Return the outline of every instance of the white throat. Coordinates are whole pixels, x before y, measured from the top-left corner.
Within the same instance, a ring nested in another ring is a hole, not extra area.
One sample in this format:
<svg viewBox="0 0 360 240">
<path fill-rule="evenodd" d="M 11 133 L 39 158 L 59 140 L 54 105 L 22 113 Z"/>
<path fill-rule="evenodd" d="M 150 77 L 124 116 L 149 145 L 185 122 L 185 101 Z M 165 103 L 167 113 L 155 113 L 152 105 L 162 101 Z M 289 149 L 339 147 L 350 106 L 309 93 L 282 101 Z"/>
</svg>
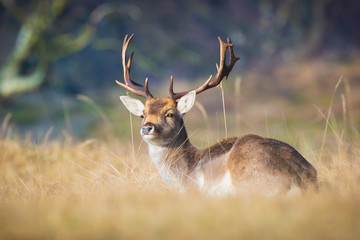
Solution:
<svg viewBox="0 0 360 240">
<path fill-rule="evenodd" d="M 165 164 L 164 160 L 163 159 L 164 156 L 167 148 L 164 146 L 155 145 L 148 142 L 149 154 L 152 160 L 156 166 L 157 167 L 159 168 L 159 166 Z"/>
<path fill-rule="evenodd" d="M 170 186 L 181 191 L 184 191 L 185 189 L 181 181 L 176 175 L 170 168 L 166 161 L 165 156 L 166 158 L 167 147 L 165 146 L 153 145 L 155 144 L 148 143 L 149 153 L 150 158 L 151 158 L 164 182 Z"/>
</svg>

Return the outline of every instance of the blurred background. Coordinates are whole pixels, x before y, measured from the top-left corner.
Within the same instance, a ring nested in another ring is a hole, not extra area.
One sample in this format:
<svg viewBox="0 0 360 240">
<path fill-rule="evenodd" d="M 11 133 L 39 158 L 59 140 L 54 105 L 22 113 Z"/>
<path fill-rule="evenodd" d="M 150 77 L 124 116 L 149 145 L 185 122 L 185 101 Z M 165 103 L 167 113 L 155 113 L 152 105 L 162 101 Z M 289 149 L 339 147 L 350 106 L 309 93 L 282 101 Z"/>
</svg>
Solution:
<svg viewBox="0 0 360 240">
<path fill-rule="evenodd" d="M 229 79 L 224 84 L 229 121 L 235 123 L 236 133 L 257 132 L 269 127 L 275 130 L 284 126 L 275 123 L 283 120 L 290 127 L 303 126 L 310 130 L 323 123 L 326 112 L 330 105 L 334 117 L 339 116 L 345 125 L 360 129 L 359 111 L 360 107 L 360 45 L 359 16 L 360 2 L 351 0 L 237 0 L 179 1 L 137 0 L 125 1 L 87 0 L 0 0 L 0 122 L 9 122 L 20 136 L 30 135 L 36 141 L 45 137 L 55 138 L 70 134 L 78 138 L 101 137 L 110 132 L 127 139 L 129 116 L 117 97 L 126 93 L 114 83 L 115 79 L 122 81 L 121 48 L 125 34 L 136 34 L 127 52 L 135 51 L 131 75 L 132 79 L 140 83 L 149 76 L 151 91 L 157 96 L 166 96 L 170 75 L 175 77 L 175 91 L 193 88 L 205 81 L 209 75 L 216 73 L 215 63 L 219 61 L 219 47 L 217 36 L 225 40 L 228 35 L 234 44 L 235 55 L 240 57 Z M 222 106 L 219 90 L 211 90 L 198 96 L 207 113 L 214 111 L 214 121 L 221 122 Z M 200 111 L 194 111 L 192 120 L 200 126 L 203 122 Z"/>
</svg>

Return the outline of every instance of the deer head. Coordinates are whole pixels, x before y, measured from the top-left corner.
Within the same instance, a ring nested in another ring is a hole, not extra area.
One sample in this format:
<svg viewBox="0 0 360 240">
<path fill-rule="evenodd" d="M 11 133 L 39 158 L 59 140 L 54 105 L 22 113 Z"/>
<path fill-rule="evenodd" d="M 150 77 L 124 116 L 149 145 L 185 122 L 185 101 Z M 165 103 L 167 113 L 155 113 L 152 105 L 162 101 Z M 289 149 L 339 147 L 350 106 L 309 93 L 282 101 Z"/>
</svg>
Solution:
<svg viewBox="0 0 360 240">
<path fill-rule="evenodd" d="M 135 82 L 130 79 L 130 70 L 133 57 L 133 52 L 126 62 L 126 51 L 129 44 L 133 37 L 126 35 L 123 45 L 122 54 L 122 62 L 124 73 L 124 78 L 125 84 L 116 81 L 117 84 L 136 95 L 146 98 L 145 105 L 140 100 L 126 96 L 121 96 L 120 99 L 129 111 L 133 114 L 142 118 L 142 125 L 140 133 L 145 141 L 152 144 L 161 145 L 166 145 L 172 142 L 177 136 L 181 138 L 187 138 L 182 118 L 184 114 L 188 112 L 192 107 L 195 101 L 195 95 L 219 85 L 223 78 L 227 78 L 238 58 L 234 56 L 232 41 L 228 38 L 225 44 L 219 37 L 220 49 L 220 65 L 217 67 L 218 71 L 214 79 L 211 75 L 204 84 L 193 90 L 175 93 L 173 90 L 173 77 L 170 78 L 169 97 L 163 98 L 154 98 L 148 88 L 148 79 L 146 78 L 144 86 Z M 229 65 L 225 65 L 226 53 L 227 48 L 230 54 Z M 138 87 L 143 87 L 145 90 L 139 90 Z"/>
</svg>

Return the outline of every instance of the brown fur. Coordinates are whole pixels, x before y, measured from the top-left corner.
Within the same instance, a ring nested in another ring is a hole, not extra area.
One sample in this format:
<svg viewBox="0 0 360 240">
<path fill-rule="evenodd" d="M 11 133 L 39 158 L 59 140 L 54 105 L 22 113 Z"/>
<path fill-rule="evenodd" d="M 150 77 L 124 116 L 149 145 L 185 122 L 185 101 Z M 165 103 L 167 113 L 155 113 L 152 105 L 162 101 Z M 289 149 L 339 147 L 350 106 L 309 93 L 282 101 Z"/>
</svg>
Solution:
<svg viewBox="0 0 360 240">
<path fill-rule="evenodd" d="M 229 168 L 231 176 L 235 185 L 240 187 L 244 182 L 251 186 L 253 182 L 259 182 L 259 176 L 255 175 L 260 172 L 270 177 L 267 179 L 265 184 L 270 188 L 280 188 L 280 192 L 285 192 L 290 189 L 292 185 L 296 185 L 303 190 L 307 190 L 309 186 L 317 189 L 317 173 L 315 168 L 299 153 L 291 146 L 283 142 L 274 139 L 264 138 L 253 134 L 249 134 L 239 138 L 229 138 L 204 149 L 197 149 L 188 142 L 181 150 L 177 149 L 176 156 L 181 155 L 181 158 L 188 163 L 187 174 L 190 174 L 201 161 L 201 165 L 212 164 L 212 177 L 217 176 L 221 176 Z M 230 154 L 227 160 L 215 164 L 210 162 L 214 162 L 220 157 L 227 153 Z M 278 182 L 279 177 L 284 180 L 279 183 L 270 182 L 273 175 Z"/>
<path fill-rule="evenodd" d="M 176 102 L 170 98 L 164 98 L 156 99 L 158 98 L 154 98 L 146 101 L 145 110 L 147 115 L 156 115 L 158 116 L 166 111 L 170 108 L 172 108 L 176 109 Z"/>
<path fill-rule="evenodd" d="M 281 175 L 289 179 L 288 185 L 293 183 L 303 189 L 307 187 L 310 184 L 316 187 L 317 183 L 317 173 L 314 167 L 299 153 L 291 146 L 283 142 L 274 139 L 264 138 L 252 134 L 241 137 L 236 141 L 229 157 L 229 168 L 233 177 L 237 181 L 243 181 L 246 179 L 251 179 L 254 172 L 263 172 L 269 175 Z"/>
</svg>

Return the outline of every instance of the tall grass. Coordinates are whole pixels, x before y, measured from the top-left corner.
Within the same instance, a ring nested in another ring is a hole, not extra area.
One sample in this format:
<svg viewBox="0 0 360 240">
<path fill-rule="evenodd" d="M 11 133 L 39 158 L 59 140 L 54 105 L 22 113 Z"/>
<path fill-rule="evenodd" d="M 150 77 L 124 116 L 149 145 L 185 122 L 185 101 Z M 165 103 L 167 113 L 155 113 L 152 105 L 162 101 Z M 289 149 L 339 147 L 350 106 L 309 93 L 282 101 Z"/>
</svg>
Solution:
<svg viewBox="0 0 360 240">
<path fill-rule="evenodd" d="M 170 189 L 163 183 L 147 155 L 145 148 L 135 151 L 141 143 L 134 143 L 115 140 L 116 136 L 96 140 L 76 141 L 71 138 L 64 140 L 49 140 L 48 134 L 37 144 L 28 139 L 22 140 L 11 132 L 11 119 L 9 115 L 3 120 L 0 135 L 0 239 L 7 239 L 138 239 L 307 239 L 357 239 L 360 234 L 360 161 L 359 134 L 353 127 L 346 126 L 330 114 L 324 115 L 324 128 L 328 129 L 323 142 L 321 136 L 317 145 L 309 144 L 308 137 L 303 137 L 298 143 L 302 153 L 317 168 L 320 188 L 318 192 L 299 196 L 279 196 L 271 198 L 249 195 L 233 195 L 221 198 L 216 198 L 192 192 L 180 194 Z M 296 132 L 284 128 L 284 134 L 290 138 L 298 138 Z M 207 121 L 211 121 L 205 110 L 202 114 Z M 302 148 L 300 142 L 307 146 Z M 347 107 L 347 114 L 351 110 Z"/>
</svg>

